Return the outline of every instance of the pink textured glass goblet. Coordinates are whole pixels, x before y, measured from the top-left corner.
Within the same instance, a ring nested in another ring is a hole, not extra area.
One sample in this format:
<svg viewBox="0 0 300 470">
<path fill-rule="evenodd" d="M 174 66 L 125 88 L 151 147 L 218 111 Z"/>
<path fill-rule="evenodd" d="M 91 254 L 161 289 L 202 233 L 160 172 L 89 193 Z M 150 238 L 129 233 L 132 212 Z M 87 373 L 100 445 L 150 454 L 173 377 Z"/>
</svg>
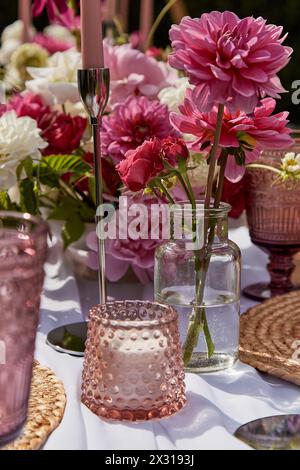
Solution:
<svg viewBox="0 0 300 470">
<path fill-rule="evenodd" d="M 91 309 L 83 375 L 82 402 L 93 412 L 106 420 L 142 421 L 171 416 L 182 408 L 186 402 L 182 353 L 179 341 L 179 334 L 176 311 L 172 307 L 155 303 L 137 301 L 111 302 Z"/>
<path fill-rule="evenodd" d="M 17 437 L 26 419 L 32 371 L 36 331 L 38 324 L 40 300 L 44 276 L 43 268 L 47 251 L 47 239 L 48 229 L 47 224 L 27 214 L 16 214 L 8 212 L 0 212 L 0 447 Z"/>
<path fill-rule="evenodd" d="M 258 168 L 250 168 L 246 174 L 246 207 L 251 239 L 253 243 L 269 254 L 269 263 L 267 267 L 270 275 L 270 283 L 260 283 L 248 286 L 244 290 L 244 294 L 253 300 L 265 300 L 275 296 L 285 294 L 295 289 L 291 281 L 291 275 L 295 268 L 293 258 L 296 253 L 300 251 L 300 182 L 296 183 L 290 181 L 278 182 L 278 175 L 270 170 Z M 259 163 L 280 168 L 281 160 L 288 152 L 300 153 L 300 138 L 298 132 L 294 146 L 284 150 L 268 150 L 263 153 Z"/>
</svg>

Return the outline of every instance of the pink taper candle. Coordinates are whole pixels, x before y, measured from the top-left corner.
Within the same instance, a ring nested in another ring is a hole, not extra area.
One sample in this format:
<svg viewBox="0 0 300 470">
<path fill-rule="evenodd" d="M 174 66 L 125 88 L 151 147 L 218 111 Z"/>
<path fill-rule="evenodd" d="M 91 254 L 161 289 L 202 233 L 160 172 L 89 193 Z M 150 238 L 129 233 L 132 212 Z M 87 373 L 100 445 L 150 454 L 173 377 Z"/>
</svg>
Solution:
<svg viewBox="0 0 300 470">
<path fill-rule="evenodd" d="M 120 16 L 122 24 L 123 29 L 126 34 L 128 31 L 128 27 L 129 9 L 129 0 L 122 0 L 120 3 Z"/>
<path fill-rule="evenodd" d="M 114 19 L 117 13 L 117 0 L 107 0 L 108 3 L 107 8 L 107 21 L 108 21 L 112 22 Z"/>
<path fill-rule="evenodd" d="M 19 0 L 19 19 L 23 22 L 22 41 L 24 43 L 29 42 L 30 38 L 30 31 L 32 23 L 32 1 L 30 0 Z"/>
<path fill-rule="evenodd" d="M 81 0 L 80 4 L 81 6 L 81 39 L 82 61 L 83 69 L 104 68 L 103 40 L 102 33 L 102 27 L 101 0 Z"/>
<path fill-rule="evenodd" d="M 154 13 L 154 4 L 153 0 L 141 0 L 140 26 L 140 31 L 143 43 L 146 41 L 151 29 L 153 23 Z"/>
</svg>

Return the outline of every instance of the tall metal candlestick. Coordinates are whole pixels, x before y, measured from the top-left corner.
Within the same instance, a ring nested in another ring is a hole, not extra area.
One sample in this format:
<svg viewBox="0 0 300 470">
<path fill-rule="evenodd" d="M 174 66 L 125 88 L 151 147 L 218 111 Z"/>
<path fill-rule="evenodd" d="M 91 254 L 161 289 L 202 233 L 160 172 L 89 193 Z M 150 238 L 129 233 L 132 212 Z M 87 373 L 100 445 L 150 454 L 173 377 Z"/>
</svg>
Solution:
<svg viewBox="0 0 300 470">
<path fill-rule="evenodd" d="M 95 173 L 96 185 L 96 203 L 98 209 L 103 203 L 103 186 L 102 165 L 101 144 L 100 133 L 103 114 L 109 98 L 110 78 L 110 73 L 108 68 L 96 68 L 94 69 L 88 69 L 78 70 L 78 83 L 79 91 L 82 101 L 89 116 L 91 125 L 93 130 Z M 100 303 L 106 303 L 107 299 L 106 277 L 105 254 L 105 240 L 98 236 L 99 280 L 99 285 Z M 101 219 L 97 214 L 96 219 L 97 226 Z"/>
</svg>

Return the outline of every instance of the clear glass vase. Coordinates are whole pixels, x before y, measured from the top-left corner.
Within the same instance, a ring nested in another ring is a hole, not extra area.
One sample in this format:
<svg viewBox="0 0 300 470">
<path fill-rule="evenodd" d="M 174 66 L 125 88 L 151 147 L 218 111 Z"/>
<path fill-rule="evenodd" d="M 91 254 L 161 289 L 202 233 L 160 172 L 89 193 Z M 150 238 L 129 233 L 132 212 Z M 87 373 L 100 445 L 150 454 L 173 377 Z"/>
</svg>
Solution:
<svg viewBox="0 0 300 470">
<path fill-rule="evenodd" d="M 186 371 L 197 373 L 212 372 L 232 367 L 238 358 L 239 334 L 241 257 L 239 247 L 228 239 L 228 214 L 231 206 L 222 203 L 219 209 L 212 208 L 205 210 L 202 204 L 197 204 L 197 210 L 192 211 L 192 218 L 197 227 L 197 234 L 198 244 L 191 243 L 191 224 L 186 222 L 182 223 L 182 238 L 177 240 L 174 232 L 174 239 L 162 244 L 156 251 L 155 270 L 155 300 L 171 305 L 178 311 L 181 340 L 183 346 Z M 178 219 L 178 215 L 182 219 L 183 205 L 174 214 L 174 220 Z M 208 337 L 211 342 L 209 349 Z"/>
</svg>

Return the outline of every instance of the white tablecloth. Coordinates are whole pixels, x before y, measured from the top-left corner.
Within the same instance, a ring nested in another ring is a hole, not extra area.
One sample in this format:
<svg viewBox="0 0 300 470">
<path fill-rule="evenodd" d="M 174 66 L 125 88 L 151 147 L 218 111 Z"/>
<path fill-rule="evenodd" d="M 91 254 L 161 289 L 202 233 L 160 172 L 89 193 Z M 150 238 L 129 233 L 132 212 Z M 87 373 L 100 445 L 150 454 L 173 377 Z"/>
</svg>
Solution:
<svg viewBox="0 0 300 470">
<path fill-rule="evenodd" d="M 45 446 L 46 450 L 100 450 L 157 450 L 248 449 L 248 447 L 233 436 L 236 429 L 241 425 L 254 419 L 266 416 L 290 413 L 300 413 L 300 397 L 299 388 L 271 377 L 260 374 L 250 367 L 239 363 L 233 370 L 199 376 L 188 374 L 186 379 L 188 402 L 185 408 L 174 417 L 158 422 L 142 424 L 110 424 L 103 422 L 80 403 L 80 389 L 82 360 L 65 355 L 58 354 L 45 344 L 45 337 L 48 331 L 60 325 L 84 320 L 89 308 L 97 302 L 97 288 L 95 283 L 86 281 L 77 283 L 69 267 L 61 258 L 61 253 L 59 249 L 51 253 L 51 262 L 47 266 L 47 275 L 41 310 L 41 322 L 37 339 L 36 357 L 42 364 L 51 367 L 64 384 L 67 395 L 67 405 L 64 418 L 60 426 L 50 437 Z M 231 239 L 238 243 L 243 253 L 243 285 L 267 279 L 265 267 L 267 259 L 262 252 L 251 244 L 246 228 L 241 227 L 231 230 Z M 110 287 L 110 294 L 116 298 L 151 298 L 153 288 L 147 285 L 141 293 L 141 286 L 120 284 Z M 242 313 L 254 303 L 242 298 Z"/>
</svg>

